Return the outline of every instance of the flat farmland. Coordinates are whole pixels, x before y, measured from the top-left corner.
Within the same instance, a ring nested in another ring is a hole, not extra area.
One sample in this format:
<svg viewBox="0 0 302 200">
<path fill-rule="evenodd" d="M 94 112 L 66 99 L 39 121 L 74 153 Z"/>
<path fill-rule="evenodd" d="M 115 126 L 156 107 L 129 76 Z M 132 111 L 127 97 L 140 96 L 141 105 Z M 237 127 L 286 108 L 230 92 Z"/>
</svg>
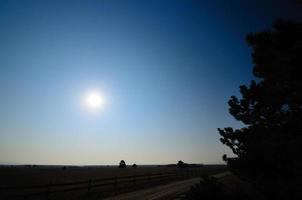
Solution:
<svg viewBox="0 0 302 200">
<path fill-rule="evenodd" d="M 19 166 L 15 167 L 0 167 L 0 186 L 15 186 L 32 185 L 54 183 L 62 183 L 80 181 L 92 179 L 108 178 L 128 176 L 139 175 L 155 174 L 162 173 L 176 173 L 184 169 L 179 169 L 175 167 L 169 167 L 163 166 L 159 167 L 155 166 L 139 166 L 136 168 L 129 167 L 124 169 L 121 169 L 116 166 L 88 167 L 48 167 L 42 166 L 32 167 Z M 224 169 L 224 166 L 205 166 L 192 169 L 202 173 L 215 173 L 220 171 Z"/>
<path fill-rule="evenodd" d="M 71 199 L 76 197 L 80 199 L 86 199 L 88 194 L 89 199 L 98 199 L 99 195 L 106 196 L 114 194 L 137 190 L 141 188 L 152 187 L 161 184 L 194 177 L 199 177 L 205 174 L 209 175 L 218 173 L 226 170 L 226 166 L 211 166 L 179 168 L 175 167 L 160 166 L 140 166 L 136 168 L 129 167 L 127 168 L 121 169 L 116 166 L 98 167 L 78 167 L 30 166 L 15 166 L 11 167 L 0 167 L 0 178 L 1 182 L 0 187 L 0 196 L 4 197 L 9 196 L 22 195 L 21 198 L 31 193 L 35 193 L 36 198 L 30 198 L 33 199 L 39 199 L 47 194 L 46 198 L 53 197 L 50 199 Z M 58 190 L 62 190 L 67 191 L 64 193 L 58 192 Z M 104 185 L 100 187 L 96 187 L 97 184 Z M 72 189 L 75 187 L 81 187 L 81 189 Z M 98 182 L 98 179 L 102 179 L 103 182 Z M 82 184 L 78 186 L 77 181 Z M 21 188 L 17 190 L 11 188 Z M 91 190 L 87 188 L 92 188 Z"/>
</svg>

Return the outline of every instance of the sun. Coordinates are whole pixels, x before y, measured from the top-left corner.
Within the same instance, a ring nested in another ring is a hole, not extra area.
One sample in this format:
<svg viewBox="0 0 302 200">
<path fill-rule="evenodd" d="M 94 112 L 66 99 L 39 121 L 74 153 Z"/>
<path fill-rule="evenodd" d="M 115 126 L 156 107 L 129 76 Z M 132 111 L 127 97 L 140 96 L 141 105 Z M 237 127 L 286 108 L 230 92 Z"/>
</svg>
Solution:
<svg viewBox="0 0 302 200">
<path fill-rule="evenodd" d="M 98 92 L 91 92 L 86 95 L 85 102 L 88 107 L 93 110 L 97 110 L 103 107 L 105 102 L 104 98 L 102 94 Z"/>
</svg>

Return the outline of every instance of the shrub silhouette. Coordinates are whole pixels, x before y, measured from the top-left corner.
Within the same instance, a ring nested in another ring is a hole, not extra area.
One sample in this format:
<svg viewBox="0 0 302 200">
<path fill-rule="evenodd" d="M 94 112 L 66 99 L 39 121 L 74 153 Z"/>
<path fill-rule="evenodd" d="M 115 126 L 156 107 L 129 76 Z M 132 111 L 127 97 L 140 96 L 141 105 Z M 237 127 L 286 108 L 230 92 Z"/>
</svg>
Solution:
<svg viewBox="0 0 302 200">
<path fill-rule="evenodd" d="M 123 160 L 121 160 L 119 164 L 119 168 L 126 168 L 127 167 L 125 161 Z"/>
<path fill-rule="evenodd" d="M 133 168 L 137 168 L 137 165 L 135 164 L 132 165 Z"/>
<path fill-rule="evenodd" d="M 300 156 L 302 152 L 302 79 L 301 75 L 302 59 L 302 24 L 288 21 L 277 20 L 274 25 L 274 29 L 270 31 L 266 31 L 248 35 L 246 39 L 253 51 L 252 55 L 254 67 L 252 71 L 257 81 L 251 81 L 249 86 L 244 85 L 240 86 L 241 98 L 232 96 L 228 103 L 230 107 L 228 112 L 245 125 L 242 129 L 234 129 L 230 127 L 222 129 L 218 129 L 221 136 L 221 142 L 231 148 L 233 152 L 237 157 L 229 158 L 224 154 L 223 158 L 232 169 L 237 174 L 242 178 L 251 182 L 260 191 L 270 199 L 293 199 L 301 196 L 298 186 L 302 176 L 301 174 L 302 164 Z"/>
<path fill-rule="evenodd" d="M 190 200 L 195 200 L 199 199 L 206 200 L 220 200 L 224 199 L 241 200 L 245 200 L 249 199 L 245 191 L 244 191 L 239 187 L 234 189 L 234 191 L 229 191 L 225 189 L 225 186 L 218 182 L 215 178 L 207 176 L 203 176 L 203 180 L 200 183 L 193 186 L 190 189 L 185 195 L 185 199 Z"/>
</svg>

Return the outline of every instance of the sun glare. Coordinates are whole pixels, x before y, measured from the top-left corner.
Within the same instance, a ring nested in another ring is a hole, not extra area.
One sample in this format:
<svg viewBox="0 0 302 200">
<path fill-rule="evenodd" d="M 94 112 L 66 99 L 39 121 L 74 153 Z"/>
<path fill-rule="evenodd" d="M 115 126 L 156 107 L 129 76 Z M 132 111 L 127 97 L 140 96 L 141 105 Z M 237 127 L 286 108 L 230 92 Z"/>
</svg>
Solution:
<svg viewBox="0 0 302 200">
<path fill-rule="evenodd" d="M 103 107 L 104 103 L 104 97 L 98 92 L 93 92 L 89 93 L 86 97 L 85 102 L 87 106 L 93 110 L 97 110 Z"/>
</svg>

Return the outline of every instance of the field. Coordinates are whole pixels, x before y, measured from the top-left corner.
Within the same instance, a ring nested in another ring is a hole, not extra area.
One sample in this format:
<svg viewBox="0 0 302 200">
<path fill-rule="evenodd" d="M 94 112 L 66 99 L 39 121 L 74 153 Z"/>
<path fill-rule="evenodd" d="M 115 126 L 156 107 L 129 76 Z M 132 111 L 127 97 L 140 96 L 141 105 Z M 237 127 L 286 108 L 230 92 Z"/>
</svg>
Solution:
<svg viewBox="0 0 302 200">
<path fill-rule="evenodd" d="M 153 166 L 143 166 L 135 168 L 129 167 L 125 169 L 121 169 L 116 166 L 92 167 L 68 167 L 64 170 L 63 167 L 29 167 L 22 166 L 18 167 L 0 167 L 0 179 L 1 181 L 0 186 L 33 185 L 38 184 L 59 183 L 78 181 L 92 179 L 118 177 L 137 175 L 152 174 L 163 173 L 176 172 L 181 169 L 174 167 L 159 166 L 161 167 Z M 218 170 L 225 166 L 206 166 L 201 168 L 196 169 L 202 172 L 207 173 Z"/>
<path fill-rule="evenodd" d="M 200 176 L 203 174 L 213 174 L 225 170 L 225 166 L 209 166 L 180 169 L 176 167 L 158 166 L 139 166 L 136 168 L 129 167 L 124 169 L 121 169 L 116 166 L 88 167 L 70 167 L 30 166 L 17 166 L 13 167 L 0 167 L 0 179 L 1 181 L 0 186 L 2 195 L 12 194 L 9 190 L 2 189 L 6 187 L 23 186 L 27 187 L 54 184 L 61 184 L 100 179 L 111 179 L 111 182 L 104 182 L 109 183 L 111 190 L 115 190 L 113 186 L 116 176 L 119 183 L 118 186 L 123 188 L 127 185 L 133 186 L 135 181 L 140 182 L 139 186 L 149 186 L 171 181 L 184 178 L 182 174 L 190 174 L 190 176 Z M 173 175 L 173 177 L 153 177 L 152 174 L 177 174 L 177 176 Z M 137 185 L 130 190 L 134 190 L 139 187 Z M 45 193 L 45 187 L 41 190 Z M 85 183 L 84 187 L 87 187 L 87 183 Z M 32 190 L 35 192 L 39 190 Z M 125 182 L 120 182 L 121 180 Z"/>
</svg>

